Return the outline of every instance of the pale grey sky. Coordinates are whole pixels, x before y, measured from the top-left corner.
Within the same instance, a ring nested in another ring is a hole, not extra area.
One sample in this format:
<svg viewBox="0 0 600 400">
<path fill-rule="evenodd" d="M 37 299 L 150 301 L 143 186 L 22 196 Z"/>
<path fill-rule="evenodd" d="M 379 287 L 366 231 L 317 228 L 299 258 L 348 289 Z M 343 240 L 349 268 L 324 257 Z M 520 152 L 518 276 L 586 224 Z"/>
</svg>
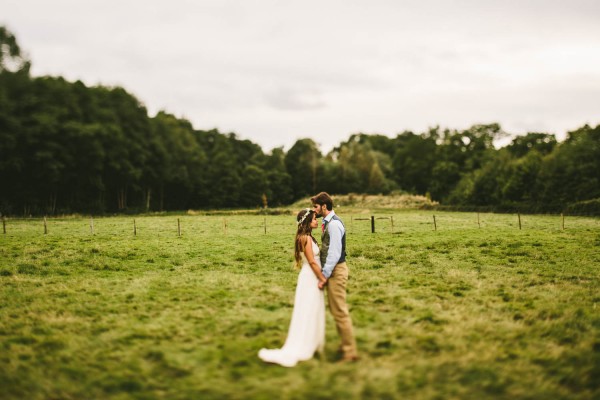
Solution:
<svg viewBox="0 0 600 400">
<path fill-rule="evenodd" d="M 190 120 L 197 129 L 217 128 L 223 132 L 233 132 L 262 146 L 265 151 L 282 145 L 287 149 L 299 138 L 312 137 L 325 152 L 357 132 L 386 134 L 391 137 L 407 129 L 420 133 L 433 125 L 461 130 L 477 123 L 499 122 L 506 131 L 519 135 L 533 130 L 554 133 L 561 139 L 566 132 L 585 124 L 600 124 L 600 0 L 419 0 L 352 0 L 295 2 L 280 0 L 172 0 L 168 1 L 138 0 L 0 0 L 0 23 L 12 31 L 33 62 L 32 75 L 60 75 L 71 81 L 79 79 L 89 85 L 122 86 L 145 104 L 152 116 L 161 109 Z"/>
</svg>

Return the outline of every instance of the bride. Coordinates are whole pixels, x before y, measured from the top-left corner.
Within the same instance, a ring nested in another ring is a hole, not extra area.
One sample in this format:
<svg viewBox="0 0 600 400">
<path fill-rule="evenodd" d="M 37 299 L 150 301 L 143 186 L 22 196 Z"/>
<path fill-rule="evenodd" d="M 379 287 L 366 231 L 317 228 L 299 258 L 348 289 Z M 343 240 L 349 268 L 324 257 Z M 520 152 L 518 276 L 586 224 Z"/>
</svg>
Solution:
<svg viewBox="0 0 600 400">
<path fill-rule="evenodd" d="M 324 294 L 319 287 L 319 283 L 324 284 L 326 279 L 321 270 L 319 255 L 319 249 L 312 235 L 312 230 L 318 226 L 315 212 L 309 208 L 299 211 L 297 218 L 297 230 L 295 242 L 295 254 L 296 266 L 301 267 L 296 288 L 293 312 L 287 338 L 284 345 L 281 349 L 261 349 L 258 354 L 259 358 L 266 362 L 278 364 L 285 367 L 294 367 L 298 361 L 308 360 L 313 357 L 315 351 L 322 352 L 325 340 L 325 317 Z"/>
</svg>

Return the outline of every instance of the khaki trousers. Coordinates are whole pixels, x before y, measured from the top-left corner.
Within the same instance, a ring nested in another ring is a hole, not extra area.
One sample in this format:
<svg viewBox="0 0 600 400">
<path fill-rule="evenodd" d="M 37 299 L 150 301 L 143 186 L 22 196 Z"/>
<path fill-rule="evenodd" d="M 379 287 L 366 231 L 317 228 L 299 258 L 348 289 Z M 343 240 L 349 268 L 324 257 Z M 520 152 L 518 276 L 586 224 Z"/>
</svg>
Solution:
<svg viewBox="0 0 600 400">
<path fill-rule="evenodd" d="M 357 352 L 356 343 L 354 338 L 352 322 L 346 301 L 346 289 L 349 273 L 347 264 L 344 262 L 336 265 L 327 283 L 328 300 L 330 311 L 335 321 L 337 330 L 341 338 L 342 342 L 341 349 L 343 353 L 343 357 L 352 357 L 357 356 Z"/>
</svg>

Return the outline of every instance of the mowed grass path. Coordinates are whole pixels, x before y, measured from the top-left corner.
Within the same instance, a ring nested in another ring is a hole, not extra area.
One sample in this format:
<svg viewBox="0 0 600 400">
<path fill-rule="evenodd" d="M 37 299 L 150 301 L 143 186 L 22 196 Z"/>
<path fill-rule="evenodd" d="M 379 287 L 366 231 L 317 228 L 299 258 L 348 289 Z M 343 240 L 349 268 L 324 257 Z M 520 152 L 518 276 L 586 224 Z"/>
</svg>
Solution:
<svg viewBox="0 0 600 400">
<path fill-rule="evenodd" d="M 262 363 L 256 355 L 261 347 L 280 347 L 285 339 L 291 314 L 297 273 L 291 266 L 295 225 L 293 216 L 266 216 L 268 233 L 264 234 L 264 216 L 196 216 L 186 215 L 136 216 L 137 236 L 133 236 L 133 217 L 95 218 L 95 234 L 91 236 L 88 218 L 48 219 L 48 235 L 44 235 L 42 220 L 7 220 L 7 234 L 0 236 L 0 399 L 143 399 L 300 398 L 513 399 L 585 399 L 600 398 L 600 220 L 592 218 L 567 217 L 562 231 L 559 216 L 521 216 L 523 229 L 518 229 L 517 215 L 481 214 L 481 229 L 474 213 L 435 213 L 438 230 L 433 232 L 432 212 L 377 210 L 376 216 L 394 216 L 394 233 L 388 220 L 377 220 L 377 233 L 371 234 L 369 221 L 357 221 L 351 210 L 338 210 L 348 229 L 348 261 L 351 273 L 348 298 L 362 360 L 353 364 L 335 363 L 339 341 L 331 315 L 327 313 L 326 354 L 289 369 Z M 181 219 L 182 237 L 177 236 L 177 217 Z"/>
</svg>

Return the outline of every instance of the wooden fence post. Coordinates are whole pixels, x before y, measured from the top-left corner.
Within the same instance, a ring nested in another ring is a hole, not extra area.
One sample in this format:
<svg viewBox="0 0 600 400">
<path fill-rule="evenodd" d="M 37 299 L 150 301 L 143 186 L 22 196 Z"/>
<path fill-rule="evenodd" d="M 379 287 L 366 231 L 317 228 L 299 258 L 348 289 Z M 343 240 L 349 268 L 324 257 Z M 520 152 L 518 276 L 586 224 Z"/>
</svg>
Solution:
<svg viewBox="0 0 600 400">
<path fill-rule="evenodd" d="M 433 215 L 434 231 L 437 231 L 437 227 L 435 215 Z"/>
<path fill-rule="evenodd" d="M 178 217 L 177 219 L 178 235 L 180 238 L 181 234 L 180 220 Z"/>
<path fill-rule="evenodd" d="M 266 236 L 267 232 L 267 221 L 265 216 L 264 221 L 264 233 Z"/>
<path fill-rule="evenodd" d="M 134 230 L 133 232 L 135 237 L 137 234 L 137 230 L 136 223 L 135 219 L 133 219 L 133 224 Z"/>
<path fill-rule="evenodd" d="M 519 228 L 521 231 L 522 227 L 520 213 L 518 213 L 518 218 Z"/>
<path fill-rule="evenodd" d="M 375 217 L 373 216 L 371 216 L 371 229 L 372 233 L 375 233 Z"/>
<path fill-rule="evenodd" d="M 481 227 L 480 224 L 480 216 L 478 211 L 477 216 L 477 221 L 479 229 Z"/>
<path fill-rule="evenodd" d="M 49 233 L 47 231 L 47 220 L 45 215 L 43 220 L 44 228 L 44 234 L 45 234 Z"/>
<path fill-rule="evenodd" d="M 6 220 L 5 216 L 2 216 L 3 228 L 3 234 L 6 234 Z"/>
</svg>

